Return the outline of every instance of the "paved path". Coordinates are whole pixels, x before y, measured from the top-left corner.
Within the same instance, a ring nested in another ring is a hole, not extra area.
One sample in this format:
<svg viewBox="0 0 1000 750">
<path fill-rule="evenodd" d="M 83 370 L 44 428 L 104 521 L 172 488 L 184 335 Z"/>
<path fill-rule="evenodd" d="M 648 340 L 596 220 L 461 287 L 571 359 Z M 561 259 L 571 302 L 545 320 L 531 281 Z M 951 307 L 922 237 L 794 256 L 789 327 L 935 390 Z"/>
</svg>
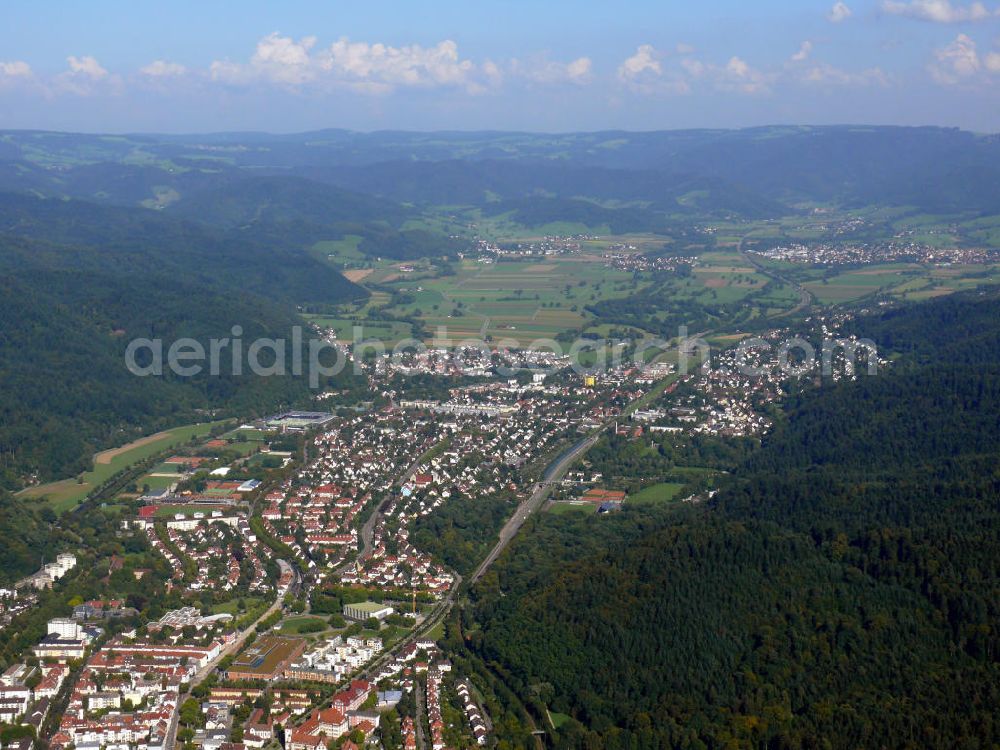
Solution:
<svg viewBox="0 0 1000 750">
<path fill-rule="evenodd" d="M 428 718 L 426 712 L 424 690 L 422 690 L 420 684 L 415 681 L 414 686 L 415 710 L 415 729 L 417 750 L 426 750 L 426 744 L 423 729 L 424 723 Z"/>
</svg>

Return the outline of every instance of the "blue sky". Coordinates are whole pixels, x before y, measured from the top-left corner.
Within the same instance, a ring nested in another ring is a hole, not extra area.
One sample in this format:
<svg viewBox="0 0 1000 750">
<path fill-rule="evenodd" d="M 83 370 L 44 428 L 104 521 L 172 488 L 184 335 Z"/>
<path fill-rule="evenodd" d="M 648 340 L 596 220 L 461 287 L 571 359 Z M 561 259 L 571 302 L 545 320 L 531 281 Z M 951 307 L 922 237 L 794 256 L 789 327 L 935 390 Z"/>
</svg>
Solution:
<svg viewBox="0 0 1000 750">
<path fill-rule="evenodd" d="M 779 123 L 934 124 L 1000 132 L 1000 4 L 960 0 L 800 0 L 796 2 L 708 0 L 699 3 L 642 0 L 603 2 L 550 0 L 372 1 L 323 0 L 291 2 L 178 0 L 162 3 L 87 0 L 5 0 L 0 28 L 0 128 L 39 128 L 106 132 L 244 130 L 291 132 L 327 127 L 362 129 L 478 129 L 569 130 L 731 127 Z"/>
</svg>

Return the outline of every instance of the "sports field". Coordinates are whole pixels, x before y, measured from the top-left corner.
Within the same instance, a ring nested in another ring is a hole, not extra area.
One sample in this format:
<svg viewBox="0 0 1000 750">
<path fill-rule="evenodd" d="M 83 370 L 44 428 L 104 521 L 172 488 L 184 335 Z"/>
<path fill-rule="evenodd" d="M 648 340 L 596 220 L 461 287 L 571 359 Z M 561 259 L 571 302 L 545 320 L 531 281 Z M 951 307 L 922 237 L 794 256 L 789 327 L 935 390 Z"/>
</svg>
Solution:
<svg viewBox="0 0 1000 750">
<path fill-rule="evenodd" d="M 591 503 L 570 502 L 564 501 L 553 502 L 548 508 L 548 512 L 555 515 L 592 515 L 596 514 L 597 506 Z"/>
<path fill-rule="evenodd" d="M 632 504 L 659 503 L 668 502 L 675 499 L 685 485 L 678 483 L 658 483 L 660 484 L 651 485 L 630 496 L 627 501 Z"/>
<path fill-rule="evenodd" d="M 94 457 L 94 469 L 82 474 L 82 482 L 75 478 L 58 481 L 26 489 L 19 495 L 28 498 L 44 498 L 57 513 L 74 507 L 85 499 L 88 493 L 119 472 L 138 462 L 171 448 L 185 443 L 193 438 L 208 435 L 211 429 L 223 422 L 213 422 L 182 426 L 139 439 L 123 446 L 98 453 Z"/>
</svg>

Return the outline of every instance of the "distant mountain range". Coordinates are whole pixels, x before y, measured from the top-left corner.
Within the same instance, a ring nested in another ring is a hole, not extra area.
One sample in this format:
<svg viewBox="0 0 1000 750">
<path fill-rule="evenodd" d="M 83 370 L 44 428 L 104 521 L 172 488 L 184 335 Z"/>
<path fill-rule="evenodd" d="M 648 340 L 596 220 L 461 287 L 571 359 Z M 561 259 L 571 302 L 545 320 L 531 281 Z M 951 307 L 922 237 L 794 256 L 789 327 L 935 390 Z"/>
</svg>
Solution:
<svg viewBox="0 0 1000 750">
<path fill-rule="evenodd" d="M 802 203 L 833 203 L 850 207 L 871 204 L 908 206 L 917 211 L 971 214 L 1000 212 L 1000 137 L 942 128 L 843 126 L 835 127 L 772 127 L 747 129 L 549 134 L 485 132 L 467 133 L 357 132 L 330 130 L 291 135 L 245 133 L 178 136 L 136 135 L 111 136 L 0 130 L 0 188 L 118 203 L 164 206 L 207 192 L 228 218 L 242 215 L 231 199 L 219 197 L 240 180 L 253 176 L 306 178 L 316 183 L 421 206 L 449 204 L 486 206 L 493 202 L 535 196 L 587 199 L 614 208 L 623 203 L 659 214 L 716 213 L 755 217 L 783 213 Z M 339 192 L 306 201 L 315 209 L 342 200 L 345 206 L 359 201 Z M 286 200 L 303 194 L 302 182 L 278 191 Z M 383 205 L 388 220 L 397 212 Z"/>
</svg>

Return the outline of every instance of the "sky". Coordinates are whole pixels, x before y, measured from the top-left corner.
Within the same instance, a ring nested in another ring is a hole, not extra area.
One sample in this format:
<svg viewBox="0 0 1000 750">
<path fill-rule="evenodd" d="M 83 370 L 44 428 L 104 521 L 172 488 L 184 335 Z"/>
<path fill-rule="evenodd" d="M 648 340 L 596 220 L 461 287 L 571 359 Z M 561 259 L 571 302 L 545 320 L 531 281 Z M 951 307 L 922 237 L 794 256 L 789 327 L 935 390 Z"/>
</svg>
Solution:
<svg viewBox="0 0 1000 750">
<path fill-rule="evenodd" d="M 0 129 L 183 133 L 218 131 L 299 132 L 322 128 L 432 130 L 526 130 L 531 131 L 652 130 L 696 127 L 741 127 L 770 124 L 883 124 L 955 126 L 982 132 L 1000 132 L 1000 2 L 949 0 L 616 0 L 462 0 L 239 0 L 173 0 L 157 3 L 128 0 L 4 0 L 0 15 Z"/>
</svg>

